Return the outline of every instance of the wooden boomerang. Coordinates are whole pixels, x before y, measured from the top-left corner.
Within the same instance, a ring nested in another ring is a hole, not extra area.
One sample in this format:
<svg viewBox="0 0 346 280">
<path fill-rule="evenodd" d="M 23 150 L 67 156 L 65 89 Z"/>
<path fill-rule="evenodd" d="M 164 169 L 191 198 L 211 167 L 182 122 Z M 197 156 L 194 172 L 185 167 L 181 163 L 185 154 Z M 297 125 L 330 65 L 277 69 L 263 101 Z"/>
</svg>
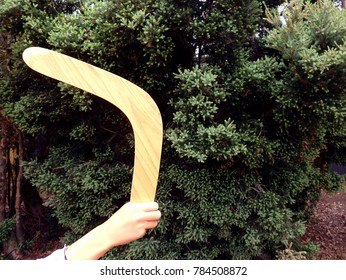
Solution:
<svg viewBox="0 0 346 280">
<path fill-rule="evenodd" d="M 35 47 L 30 47 L 23 52 L 23 58 L 25 62 L 29 67 L 38 72 L 47 76 L 66 83 L 91 93 L 108 101 L 118 107 L 128 118 L 132 126 L 135 139 L 135 157 L 130 202 L 143 202 L 154 201 L 158 177 L 163 137 L 163 130 L 161 114 L 156 104 L 150 96 L 144 90 L 132 83 L 118 76 L 99 68 L 63 54 L 43 48 Z"/>
</svg>

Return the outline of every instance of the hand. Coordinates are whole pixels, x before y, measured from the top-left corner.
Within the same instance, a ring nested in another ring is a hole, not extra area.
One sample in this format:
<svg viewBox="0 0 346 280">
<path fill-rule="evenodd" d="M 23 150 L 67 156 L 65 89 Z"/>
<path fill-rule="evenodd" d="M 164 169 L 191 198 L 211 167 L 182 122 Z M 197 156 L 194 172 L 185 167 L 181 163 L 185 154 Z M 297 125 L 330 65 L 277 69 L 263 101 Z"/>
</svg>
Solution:
<svg viewBox="0 0 346 280">
<path fill-rule="evenodd" d="M 155 228 L 157 225 L 161 215 L 156 202 L 147 202 L 143 203 L 127 203 L 123 206 L 105 222 L 92 230 L 67 248 L 66 253 L 67 260 L 79 259 L 77 260 L 86 259 L 98 259 L 115 246 L 123 245 L 140 238 L 144 236 L 147 229 Z"/>
<path fill-rule="evenodd" d="M 101 225 L 103 229 L 107 234 L 107 238 L 109 242 L 112 247 L 125 244 L 143 237 L 145 234 L 147 229 L 151 229 L 156 227 L 161 216 L 161 214 L 158 209 L 158 205 L 156 202 L 134 203 L 129 202 L 124 205 L 103 224 Z"/>
</svg>

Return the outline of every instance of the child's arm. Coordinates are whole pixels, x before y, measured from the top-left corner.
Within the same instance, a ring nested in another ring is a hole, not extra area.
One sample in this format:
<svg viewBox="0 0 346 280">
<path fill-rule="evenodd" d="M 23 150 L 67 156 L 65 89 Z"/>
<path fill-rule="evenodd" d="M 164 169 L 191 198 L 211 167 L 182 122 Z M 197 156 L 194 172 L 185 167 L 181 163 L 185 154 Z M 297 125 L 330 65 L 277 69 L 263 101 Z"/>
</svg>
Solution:
<svg viewBox="0 0 346 280">
<path fill-rule="evenodd" d="M 66 251 L 66 256 L 67 260 L 80 260 L 85 259 L 94 260 L 98 259 L 115 246 L 123 245 L 140 238 L 144 236 L 147 230 L 156 227 L 161 215 L 156 202 L 146 202 L 144 203 L 127 203 L 122 207 L 105 222 L 92 230 L 67 248 Z"/>
</svg>

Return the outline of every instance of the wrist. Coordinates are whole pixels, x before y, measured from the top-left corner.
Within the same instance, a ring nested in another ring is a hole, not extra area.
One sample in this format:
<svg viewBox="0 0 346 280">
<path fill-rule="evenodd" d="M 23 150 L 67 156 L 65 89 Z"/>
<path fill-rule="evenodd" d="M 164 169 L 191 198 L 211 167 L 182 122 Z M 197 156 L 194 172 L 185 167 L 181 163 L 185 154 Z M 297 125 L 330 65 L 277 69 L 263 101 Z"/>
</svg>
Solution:
<svg viewBox="0 0 346 280">
<path fill-rule="evenodd" d="M 97 232 L 97 237 L 99 244 L 100 248 L 102 248 L 108 251 L 114 247 L 120 245 L 116 242 L 118 242 L 116 239 L 112 230 L 106 220 L 106 222 L 103 223 L 96 228 L 95 229 Z"/>
<path fill-rule="evenodd" d="M 74 243 L 66 248 L 65 255 L 68 260 L 96 260 L 103 256 L 107 251 L 114 247 L 111 242 L 111 241 L 107 235 L 107 231 L 103 224 L 102 224 L 92 230 L 85 235 Z"/>
</svg>

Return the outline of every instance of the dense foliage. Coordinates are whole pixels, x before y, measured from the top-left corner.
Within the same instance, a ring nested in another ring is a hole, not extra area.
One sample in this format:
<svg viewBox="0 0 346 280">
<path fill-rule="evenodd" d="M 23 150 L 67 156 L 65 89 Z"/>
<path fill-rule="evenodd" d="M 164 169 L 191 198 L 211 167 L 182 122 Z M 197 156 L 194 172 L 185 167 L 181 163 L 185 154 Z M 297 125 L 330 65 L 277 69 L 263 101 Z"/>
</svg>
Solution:
<svg viewBox="0 0 346 280">
<path fill-rule="evenodd" d="M 306 221 L 322 189 L 331 190 L 341 186 L 343 178 L 327 171 L 330 161 L 344 162 L 345 141 L 346 41 L 346 13 L 327 0 L 316 3 L 293 1 L 286 4 L 280 17 L 274 8 L 282 1 L 270 1 L 244 0 L 201 1 L 193 0 L 44 1 L 3 0 L 0 6 L 2 52 L 1 56 L 0 109 L 26 134 L 25 176 L 29 183 L 48 195 L 47 206 L 53 208 L 53 214 L 66 230 L 65 242 L 70 243 L 119 208 L 129 197 L 134 144 L 131 127 L 122 114 L 104 101 L 76 89 L 41 76 L 28 69 L 20 58 L 25 47 L 35 45 L 50 48 L 94 64 L 130 80 L 143 88 L 152 95 L 162 112 L 165 128 L 164 149 L 157 196 L 163 215 L 160 225 L 145 238 L 129 245 L 117 247 L 106 258 L 149 259 L 242 259 L 275 257 L 276 251 L 292 243 L 295 250 L 302 250 L 299 238 L 304 234 Z"/>
</svg>

